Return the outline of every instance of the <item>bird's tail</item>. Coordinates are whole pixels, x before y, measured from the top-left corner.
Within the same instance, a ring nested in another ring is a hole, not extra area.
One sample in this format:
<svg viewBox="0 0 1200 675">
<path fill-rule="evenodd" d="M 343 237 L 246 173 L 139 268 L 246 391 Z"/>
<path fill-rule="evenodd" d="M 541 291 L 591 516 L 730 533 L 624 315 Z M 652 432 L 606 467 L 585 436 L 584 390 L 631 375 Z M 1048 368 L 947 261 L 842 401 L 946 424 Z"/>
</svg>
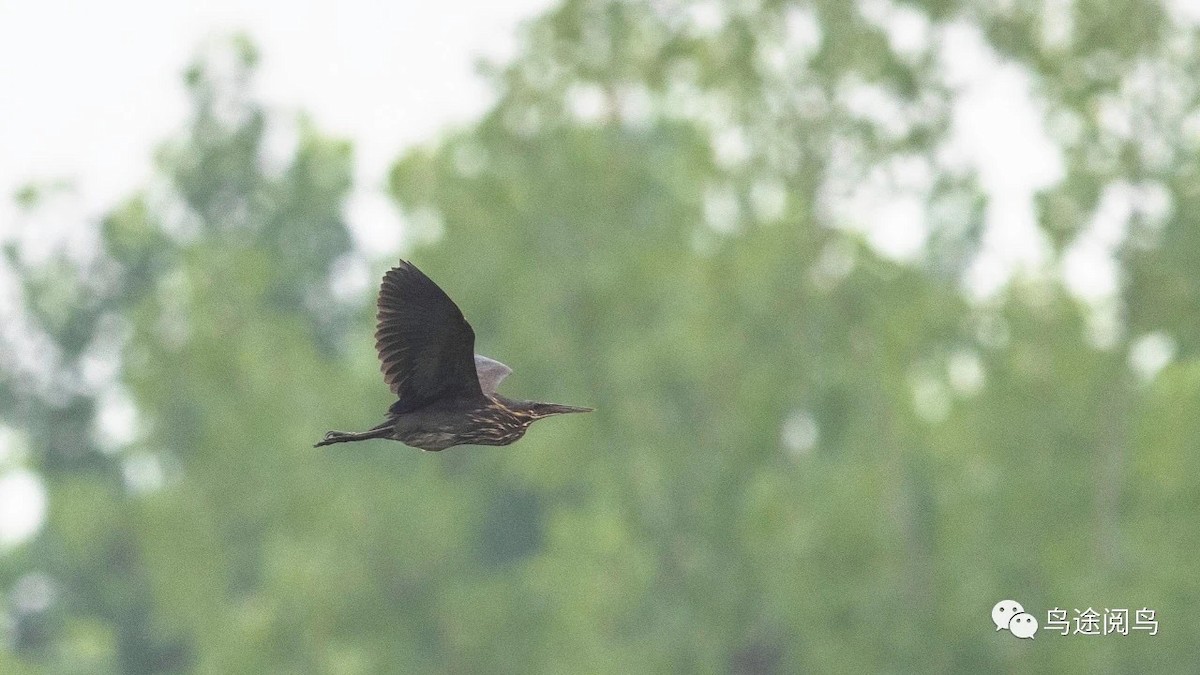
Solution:
<svg viewBox="0 0 1200 675">
<path fill-rule="evenodd" d="M 316 443 L 313 447 L 320 447 L 338 443 L 359 441 L 380 438 L 386 438 L 390 436 L 393 430 L 392 425 L 388 424 L 379 426 L 367 431 L 361 432 L 352 432 L 330 431 L 326 433 L 322 440 Z"/>
</svg>

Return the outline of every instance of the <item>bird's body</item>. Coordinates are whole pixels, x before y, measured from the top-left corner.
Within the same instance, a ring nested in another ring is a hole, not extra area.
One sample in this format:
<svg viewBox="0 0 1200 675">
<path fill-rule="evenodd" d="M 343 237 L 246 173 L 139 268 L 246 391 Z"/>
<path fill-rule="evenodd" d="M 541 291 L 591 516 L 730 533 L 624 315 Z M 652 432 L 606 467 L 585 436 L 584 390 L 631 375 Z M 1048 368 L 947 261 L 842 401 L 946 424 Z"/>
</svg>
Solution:
<svg viewBox="0 0 1200 675">
<path fill-rule="evenodd" d="M 392 439 L 428 451 L 439 451 L 459 444 L 506 446 L 520 439 L 533 421 L 552 415 L 592 410 L 588 408 L 510 399 L 495 392 L 495 388 L 512 370 L 498 362 L 474 353 L 474 332 L 450 298 L 412 264 L 403 261 L 385 275 L 379 295 L 377 345 L 385 380 L 397 397 L 384 422 L 365 432 L 330 431 L 316 446 L 380 438 Z"/>
<path fill-rule="evenodd" d="M 520 439 L 534 420 L 550 415 L 571 412 L 587 412 L 591 409 L 513 400 L 497 395 L 480 398 L 458 398 L 440 401 L 414 411 L 389 416 L 385 422 L 366 432 L 329 432 L 317 446 L 340 442 L 383 438 L 401 441 L 407 445 L 429 451 L 438 451 L 457 445 L 507 445 Z"/>
</svg>

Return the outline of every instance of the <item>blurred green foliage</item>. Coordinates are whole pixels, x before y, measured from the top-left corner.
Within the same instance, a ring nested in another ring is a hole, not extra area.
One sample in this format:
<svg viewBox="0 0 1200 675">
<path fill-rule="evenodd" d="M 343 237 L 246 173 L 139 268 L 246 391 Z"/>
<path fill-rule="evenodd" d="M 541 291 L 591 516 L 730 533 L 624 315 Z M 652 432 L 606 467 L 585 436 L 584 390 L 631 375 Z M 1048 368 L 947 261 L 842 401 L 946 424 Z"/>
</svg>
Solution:
<svg viewBox="0 0 1200 675">
<path fill-rule="evenodd" d="M 539 424 L 518 446 L 424 454 L 385 441 L 312 450 L 324 430 L 374 425 L 389 403 L 372 354 L 373 288 L 347 300 L 332 293 L 330 279 L 358 259 L 340 212 L 351 185 L 352 147 L 303 124 L 294 154 L 280 167 L 263 160 L 270 117 L 251 95 L 255 49 L 239 39 L 220 62 L 201 60 L 186 76 L 195 107 L 190 128 L 160 153 L 160 179 L 104 218 L 94 259 L 33 264 L 9 247 L 30 322 L 53 346 L 44 383 L 7 361 L 0 380 L 4 417 L 49 492 L 49 516 L 37 537 L 0 555 L 1 673 L 312 672 L 777 672 L 1194 671 L 1200 663 L 1194 623 L 1200 606 L 1200 229 L 1197 225 L 1197 36 L 1151 0 L 1061 2 L 883 2 L 935 29 L 953 24 L 977 29 L 996 52 L 1033 73 L 1049 119 L 1066 119 L 1064 180 L 1036 196 L 1041 227 L 1058 257 L 1083 235 L 1105 191 L 1115 184 L 1158 190 L 1171 207 L 1154 218 L 1135 210 L 1117 256 L 1122 279 L 1109 330 L 1055 278 L 1021 278 L 990 301 L 969 302 L 962 280 L 979 247 L 986 199 L 975 176 L 937 166 L 955 95 L 940 78 L 933 40 L 915 53 L 899 52 L 867 7 L 843 0 L 701 4 L 569 0 L 526 27 L 524 52 L 509 66 L 491 69 L 499 100 L 478 123 L 397 160 L 389 186 L 408 223 L 408 253 L 459 302 L 478 334 L 477 349 L 515 367 L 506 392 L 598 407 L 595 414 Z M 926 246 L 911 262 L 889 260 L 829 216 L 827 189 L 915 160 L 936 168 Z M 1050 606 L 1156 608 L 1160 634 L 1015 640 L 992 630 L 990 606 L 1012 596 L 1042 619 Z M 114 390 L 131 397 L 139 420 L 133 441 L 105 444 L 94 423 Z M 902 120 L 863 116 L 839 93 L 855 82 L 892 99 Z M 1147 337 L 1174 347 L 1174 358 L 1152 378 L 1137 377 L 1128 358 Z M 87 387 L 81 374 L 95 360 L 119 363 L 115 384 Z M 1047 16 L 1074 21 L 1067 40 L 1046 40 Z M 1128 134 L 1105 121 L 1114 105 L 1131 120 Z M 21 193 L 23 208 L 36 208 L 37 190 Z"/>
</svg>

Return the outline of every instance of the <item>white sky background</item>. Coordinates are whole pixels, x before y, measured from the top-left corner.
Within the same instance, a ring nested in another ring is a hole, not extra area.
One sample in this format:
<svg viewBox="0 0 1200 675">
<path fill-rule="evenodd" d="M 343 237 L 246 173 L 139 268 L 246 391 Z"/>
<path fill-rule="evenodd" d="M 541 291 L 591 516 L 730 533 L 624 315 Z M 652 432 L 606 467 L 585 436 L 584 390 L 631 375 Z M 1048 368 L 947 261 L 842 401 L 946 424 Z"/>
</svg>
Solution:
<svg viewBox="0 0 1200 675">
<path fill-rule="evenodd" d="M 258 95 L 271 109 L 310 113 L 320 130 L 354 141 L 359 187 L 351 209 L 393 219 L 380 190 L 388 166 L 403 149 L 451 125 L 468 121 L 488 107 L 492 94 L 474 71 L 477 58 L 506 60 L 515 52 L 518 23 L 550 7 L 552 0 L 441 0 L 437 2 L 357 0 L 299 2 L 217 0 L 197 1 L 113 0 L 97 3 L 62 0 L 0 0 L 0 237 L 11 230 L 14 219 L 12 192 L 31 181 L 72 179 L 84 214 L 99 215 L 150 177 L 152 152 L 161 141 L 184 127 L 188 106 L 181 74 L 205 42 L 244 30 L 260 49 L 262 59 L 256 82 Z M 362 242 L 374 247 L 396 248 L 376 227 L 359 235 L 383 240 Z"/>
</svg>

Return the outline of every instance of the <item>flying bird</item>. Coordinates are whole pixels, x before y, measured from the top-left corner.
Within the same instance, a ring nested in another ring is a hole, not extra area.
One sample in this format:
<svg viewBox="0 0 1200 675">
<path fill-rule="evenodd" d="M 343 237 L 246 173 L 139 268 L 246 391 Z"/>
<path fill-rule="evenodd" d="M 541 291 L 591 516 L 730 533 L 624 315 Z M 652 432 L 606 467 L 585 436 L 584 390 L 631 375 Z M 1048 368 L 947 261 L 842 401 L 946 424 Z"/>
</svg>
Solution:
<svg viewBox="0 0 1200 675">
<path fill-rule="evenodd" d="M 386 421 L 364 432 L 329 431 L 314 448 L 336 443 L 389 438 L 426 451 L 438 451 L 461 444 L 504 446 L 519 440 L 534 421 L 558 414 L 593 411 L 589 408 L 506 398 L 495 390 L 503 379 L 512 372 L 507 365 L 474 353 L 475 333 L 459 309 L 444 291 L 412 264 L 403 260 L 384 275 L 378 298 L 376 345 L 385 382 L 399 399 L 389 407 Z"/>
</svg>

